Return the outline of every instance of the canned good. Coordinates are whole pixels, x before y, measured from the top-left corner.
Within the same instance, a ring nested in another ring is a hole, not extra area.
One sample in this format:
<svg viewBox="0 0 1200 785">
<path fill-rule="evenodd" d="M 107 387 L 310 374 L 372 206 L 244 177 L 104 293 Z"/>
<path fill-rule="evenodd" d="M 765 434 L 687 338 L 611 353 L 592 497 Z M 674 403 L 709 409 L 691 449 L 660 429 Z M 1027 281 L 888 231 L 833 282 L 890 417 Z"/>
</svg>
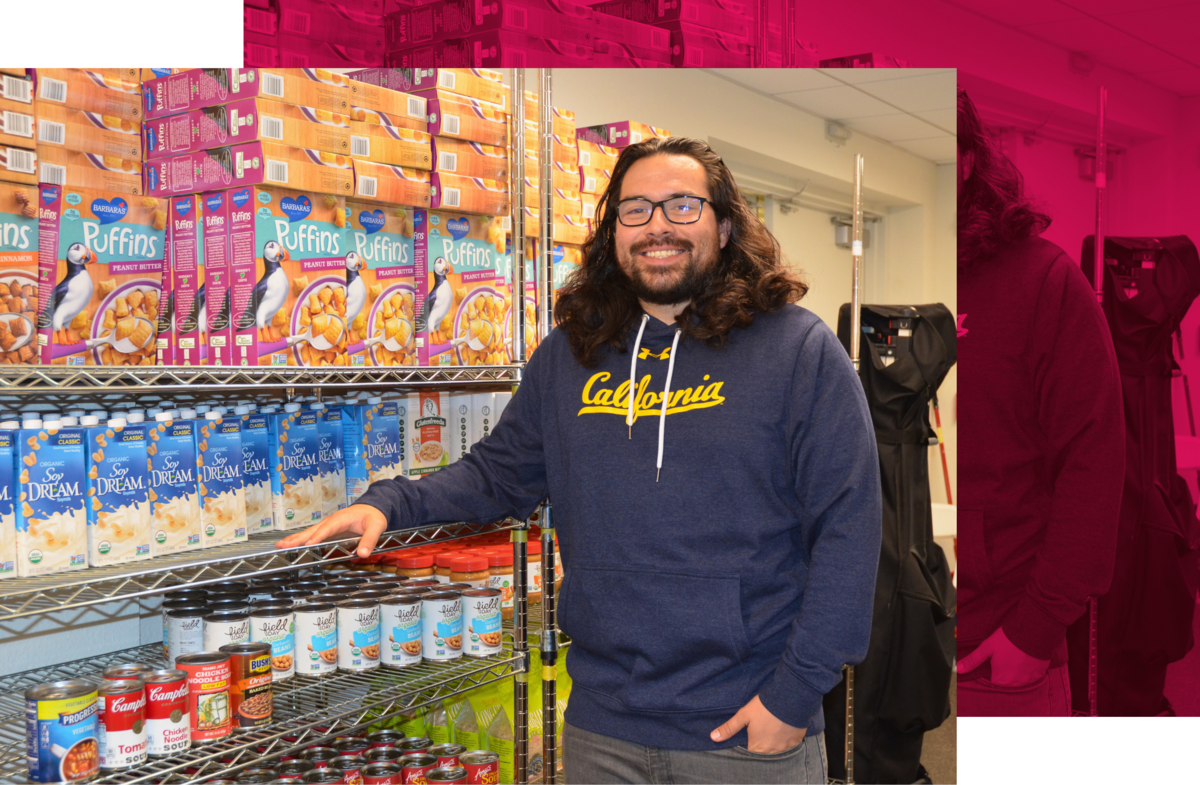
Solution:
<svg viewBox="0 0 1200 785">
<path fill-rule="evenodd" d="M 398 763 L 390 762 L 372 762 L 362 768 L 361 773 L 364 785 L 402 785 L 402 769 Z"/>
<path fill-rule="evenodd" d="M 380 607 L 381 617 L 381 639 L 386 635 L 386 642 L 381 644 L 381 664 L 391 667 L 408 667 L 420 664 L 422 660 L 421 653 L 422 622 L 421 617 L 422 605 L 419 597 L 409 594 L 392 594 L 381 601 Z"/>
<path fill-rule="evenodd" d="M 312 593 L 320 592 L 326 585 L 325 581 L 315 580 L 306 580 L 293 583 L 289 583 L 286 588 L 287 590 L 298 591 L 306 591 Z"/>
<path fill-rule="evenodd" d="M 244 732 L 268 725 L 272 718 L 272 682 L 270 662 L 271 647 L 267 643 L 237 643 L 220 647 L 220 652 L 229 655 L 231 672 L 230 689 L 230 700 L 235 732 Z"/>
<path fill-rule="evenodd" d="M 359 671 L 373 669 L 379 666 L 380 633 L 379 628 L 380 607 L 378 601 L 365 599 L 349 599 L 338 603 L 338 669 L 349 671 Z"/>
<path fill-rule="evenodd" d="M 164 602 L 172 601 L 181 599 L 194 600 L 198 599 L 203 600 L 208 594 L 208 590 L 200 587 L 187 587 L 166 592 L 164 595 Z"/>
<path fill-rule="evenodd" d="M 501 615 L 502 592 L 497 589 L 485 588 L 467 590 L 462 593 L 463 609 L 463 634 L 464 640 L 463 655 L 474 657 L 486 657 L 500 653 L 502 644 Z"/>
<path fill-rule="evenodd" d="M 337 738 L 332 746 L 337 750 L 342 754 L 362 754 L 371 746 L 367 738 L 359 736 Z"/>
<path fill-rule="evenodd" d="M 342 783 L 343 779 L 341 770 L 322 768 L 308 772 L 303 775 L 302 783 L 315 783 L 323 785 L 337 783 Z"/>
<path fill-rule="evenodd" d="M 251 600 L 249 607 L 252 614 L 255 610 L 269 608 L 283 608 L 290 609 L 294 607 L 295 602 L 291 599 L 282 599 L 274 597 L 263 599 L 259 599 Z"/>
<path fill-rule="evenodd" d="M 167 614 L 168 628 L 168 664 L 172 664 L 181 656 L 203 652 L 203 617 L 210 612 L 206 605 L 192 604 L 171 609 Z"/>
<path fill-rule="evenodd" d="M 192 598 L 166 599 L 161 605 L 161 612 L 163 635 L 163 645 L 164 655 L 170 662 L 169 637 L 169 622 L 168 615 L 170 611 L 183 608 L 207 607 L 202 596 Z"/>
<path fill-rule="evenodd" d="M 323 769 L 327 767 L 329 762 L 339 755 L 338 751 L 331 747 L 325 746 L 314 746 L 303 750 L 300 755 L 301 760 L 307 761 L 313 764 L 314 768 L 319 769 Z"/>
<path fill-rule="evenodd" d="M 494 785 L 499 782 L 499 754 L 494 751 L 475 750 L 460 754 L 460 765 L 465 769 L 469 785 Z"/>
<path fill-rule="evenodd" d="M 451 591 L 446 592 L 440 591 L 421 595 L 422 605 L 422 658 L 427 661 L 448 661 L 462 657 L 462 599 L 459 592 Z"/>
<path fill-rule="evenodd" d="M 374 747 L 367 750 L 364 754 L 364 756 L 368 762 L 398 762 L 405 752 L 394 747 Z"/>
<path fill-rule="evenodd" d="M 460 766 L 448 766 L 435 768 L 427 772 L 425 782 L 431 785 L 438 782 L 438 785 L 467 785 L 467 774 L 465 769 Z"/>
<path fill-rule="evenodd" d="M 396 742 L 395 747 L 405 754 L 416 752 L 426 752 L 432 744 L 432 740 L 428 737 L 405 737 Z"/>
<path fill-rule="evenodd" d="M 25 691 L 28 768 L 28 779 L 37 782 L 77 782 L 94 778 L 99 773 L 99 759 L 97 686 L 89 681 L 80 679 L 53 682 L 34 686 Z"/>
<path fill-rule="evenodd" d="M 318 592 L 317 589 L 299 589 L 285 588 L 273 591 L 269 599 L 280 601 L 290 600 L 292 601 L 304 599 Z"/>
<path fill-rule="evenodd" d="M 438 581 L 431 579 L 409 579 L 407 582 L 393 591 L 405 589 L 427 589 L 440 587 L 441 585 Z"/>
<path fill-rule="evenodd" d="M 143 679 L 146 686 L 146 726 L 147 748 L 149 757 L 165 757 L 190 748 L 190 718 L 188 706 L 187 672 L 175 669 L 161 669 L 149 672 Z"/>
<path fill-rule="evenodd" d="M 459 765 L 459 759 L 461 755 L 467 751 L 464 745 L 453 743 L 448 743 L 431 746 L 428 750 L 427 753 L 437 757 L 437 766 Z"/>
<path fill-rule="evenodd" d="M 270 783 L 275 781 L 276 777 L 275 770 L 268 768 L 250 768 L 244 770 L 238 774 L 236 781 L 238 785 L 257 783 Z"/>
<path fill-rule="evenodd" d="M 451 583 L 444 583 L 437 587 L 437 591 L 453 591 L 460 592 L 478 587 L 472 583 L 455 582 Z"/>
<path fill-rule="evenodd" d="M 225 580 L 204 585 L 204 589 L 211 594 L 230 593 L 237 593 L 244 594 L 248 591 L 249 585 L 247 582 L 235 580 Z"/>
<path fill-rule="evenodd" d="M 101 683 L 98 692 L 98 719 L 99 761 L 101 770 L 118 771 L 135 767 L 147 761 L 146 716 L 146 701 L 145 684 L 140 679 Z"/>
<path fill-rule="evenodd" d="M 250 616 L 252 641 L 266 643 L 270 645 L 270 671 L 274 681 L 282 681 L 291 678 L 295 672 L 294 662 L 295 648 L 293 618 L 293 610 L 290 603 L 285 606 L 277 606 L 263 607 L 252 610 Z"/>
<path fill-rule="evenodd" d="M 348 596 L 364 589 L 356 582 L 354 583 L 332 583 L 321 590 L 320 594 L 335 595 L 339 595 Z"/>
<path fill-rule="evenodd" d="M 295 667 L 296 672 L 308 675 L 322 675 L 332 673 L 337 669 L 338 660 L 337 609 L 332 603 L 310 603 L 294 607 L 295 633 L 294 637 L 296 650 Z"/>
<path fill-rule="evenodd" d="M 427 774 L 436 768 L 436 757 L 425 753 L 413 753 L 404 755 L 400 761 L 402 776 L 401 782 L 405 785 L 423 785 L 426 781 Z"/>
<path fill-rule="evenodd" d="M 251 601 L 266 599 L 270 599 L 275 592 L 287 588 L 285 583 L 264 582 L 253 582 L 248 589 L 247 594 Z"/>
<path fill-rule="evenodd" d="M 361 769 L 368 764 L 363 756 L 356 754 L 340 755 L 329 762 L 329 769 L 342 771 L 343 781 L 347 785 L 362 785 Z"/>
<path fill-rule="evenodd" d="M 383 729 L 369 733 L 366 738 L 369 743 L 369 748 L 394 748 L 396 743 L 402 738 L 402 734 L 397 731 L 389 729 Z"/>
<path fill-rule="evenodd" d="M 225 645 L 250 642 L 249 613 L 245 610 L 217 610 L 204 616 L 203 651 L 210 652 L 218 651 Z"/>
<path fill-rule="evenodd" d="M 108 666 L 102 672 L 102 679 L 105 681 L 124 681 L 141 679 L 144 675 L 152 670 L 151 666 L 141 662 L 128 664 Z"/>
<path fill-rule="evenodd" d="M 408 582 L 410 578 L 393 574 L 383 573 L 372 573 L 368 578 L 368 585 L 372 587 L 389 588 L 395 585 L 400 585 Z"/>
<path fill-rule="evenodd" d="M 238 599 L 232 599 L 210 600 L 206 602 L 211 611 L 243 611 L 248 612 L 249 606 L 249 599 L 245 597 Z"/>
<path fill-rule="evenodd" d="M 391 590 L 386 587 L 371 587 L 369 588 L 361 588 L 348 596 L 352 598 L 357 598 L 381 600 L 389 596 Z"/>
<path fill-rule="evenodd" d="M 233 592 L 209 593 L 206 602 L 210 604 L 229 601 L 245 603 L 249 602 L 251 598 L 249 592 Z"/>
<path fill-rule="evenodd" d="M 220 652 L 206 652 L 187 655 L 176 659 L 176 666 L 187 673 L 188 699 L 188 709 L 191 725 L 191 741 L 193 745 L 213 743 L 229 736 L 232 729 L 232 716 L 229 691 L 231 676 L 230 655 Z"/>
<path fill-rule="evenodd" d="M 277 765 L 275 770 L 277 779 L 288 781 L 301 781 L 303 775 L 311 771 L 316 770 L 314 764 L 305 760 L 288 760 L 282 762 Z"/>
</svg>

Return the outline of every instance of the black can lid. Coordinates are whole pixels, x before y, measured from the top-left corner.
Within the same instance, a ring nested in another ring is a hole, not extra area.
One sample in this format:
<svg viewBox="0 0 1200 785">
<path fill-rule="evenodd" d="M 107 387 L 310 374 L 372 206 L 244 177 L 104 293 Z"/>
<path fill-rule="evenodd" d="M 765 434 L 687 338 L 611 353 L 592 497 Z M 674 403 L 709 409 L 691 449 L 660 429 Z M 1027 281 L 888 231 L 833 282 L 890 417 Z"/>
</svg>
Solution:
<svg viewBox="0 0 1200 785">
<path fill-rule="evenodd" d="M 220 609 L 212 612 L 204 616 L 204 622 L 228 622 L 240 620 L 245 620 L 249 618 L 249 614 L 247 610 L 227 609 Z"/>
<path fill-rule="evenodd" d="M 294 613 L 321 613 L 335 610 L 336 606 L 331 602 L 306 602 L 293 607 Z"/>
<path fill-rule="evenodd" d="M 166 615 L 171 618 L 192 617 L 203 616 L 211 611 L 211 608 L 205 604 L 199 603 L 195 603 L 170 609 Z"/>
</svg>

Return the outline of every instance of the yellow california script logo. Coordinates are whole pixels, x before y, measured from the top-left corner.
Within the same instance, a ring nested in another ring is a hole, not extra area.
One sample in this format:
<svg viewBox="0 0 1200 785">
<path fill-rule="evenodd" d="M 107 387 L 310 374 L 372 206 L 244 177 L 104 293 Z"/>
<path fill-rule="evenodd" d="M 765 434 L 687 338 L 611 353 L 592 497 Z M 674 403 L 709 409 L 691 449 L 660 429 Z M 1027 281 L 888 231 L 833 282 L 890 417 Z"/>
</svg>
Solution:
<svg viewBox="0 0 1200 785">
<path fill-rule="evenodd" d="M 614 389 L 602 386 L 612 377 L 610 372 L 602 372 L 592 375 L 583 388 L 582 401 L 584 405 L 577 414 L 594 413 L 608 413 L 625 417 L 628 413 L 629 381 L 624 381 Z M 726 401 L 721 392 L 723 381 L 706 384 L 671 391 L 667 409 L 667 415 L 721 405 Z M 646 390 L 652 377 L 645 375 L 639 381 L 634 401 L 634 419 L 643 416 L 658 416 L 661 410 L 662 394 Z M 702 379 L 707 383 L 711 376 L 705 375 Z"/>
</svg>

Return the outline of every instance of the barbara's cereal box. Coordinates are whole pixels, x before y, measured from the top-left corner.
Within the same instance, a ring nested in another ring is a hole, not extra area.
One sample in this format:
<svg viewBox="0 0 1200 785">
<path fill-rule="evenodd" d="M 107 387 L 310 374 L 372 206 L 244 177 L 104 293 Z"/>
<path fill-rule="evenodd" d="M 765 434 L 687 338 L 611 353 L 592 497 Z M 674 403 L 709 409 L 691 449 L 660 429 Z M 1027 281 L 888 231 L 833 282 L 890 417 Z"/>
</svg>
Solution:
<svg viewBox="0 0 1200 785">
<path fill-rule="evenodd" d="M 418 359 L 413 322 L 414 318 L 415 229 L 417 221 L 425 218 L 426 212 L 402 206 L 393 206 L 347 200 L 351 239 L 351 253 L 347 255 L 347 321 L 350 326 L 349 360 L 352 366 L 389 367 L 399 365 L 417 365 Z"/>
<path fill-rule="evenodd" d="M 172 419 L 164 413 L 151 425 L 147 426 L 150 442 L 147 449 L 150 459 L 151 476 L 149 497 L 152 503 L 152 552 L 155 556 L 192 550 L 202 547 L 201 513 L 199 499 L 195 420 Z"/>
<path fill-rule="evenodd" d="M 504 147 L 495 146 L 446 137 L 432 137 L 432 148 L 436 172 L 501 181 L 505 181 L 509 174 L 509 157 Z"/>
<path fill-rule="evenodd" d="M 746 40 L 733 33 L 679 21 L 672 24 L 671 34 L 672 44 L 672 64 L 676 67 L 726 67 L 735 68 L 750 67 L 752 64 L 750 47 Z"/>
<path fill-rule="evenodd" d="M 162 274 L 165 264 L 165 230 L 168 212 L 165 200 L 43 184 L 39 189 L 40 232 L 38 337 L 43 364 L 71 365 L 155 365 Z"/>
<path fill-rule="evenodd" d="M 346 75 L 352 80 L 388 88 L 399 91 L 410 92 L 415 89 L 413 69 L 409 68 L 371 68 L 354 71 Z"/>
<path fill-rule="evenodd" d="M 37 128 L 37 145 L 52 146 L 124 160 L 139 161 L 144 157 L 140 134 L 140 124 L 136 121 L 79 109 L 73 109 L 46 102 L 36 103 Z"/>
<path fill-rule="evenodd" d="M 414 90 L 433 90 L 437 89 L 480 100 L 499 107 L 503 111 L 507 111 L 510 88 L 503 84 L 503 77 L 500 71 L 481 68 L 432 68 L 424 67 L 412 69 Z"/>
<path fill-rule="evenodd" d="M 322 68 L 258 68 L 236 69 L 192 69 L 142 83 L 146 119 L 150 119 L 221 104 L 244 97 L 264 97 L 311 108 L 345 114 L 349 107 L 348 78 Z"/>
<path fill-rule="evenodd" d="M 493 30 L 517 30 L 532 36 L 590 43 L 595 27 L 592 11 L 586 5 L 548 0 L 500 0 L 488 3 L 475 0 L 473 9 L 458 0 L 435 0 L 430 3 L 388 17 L 386 31 L 389 49 L 405 49 L 422 43 L 443 41 Z"/>
<path fill-rule="evenodd" d="M 77 188 L 104 190 L 138 196 L 142 191 L 141 161 L 137 160 L 122 159 L 111 156 L 86 153 L 59 147 L 39 145 L 37 149 L 38 159 L 39 182 Z"/>
<path fill-rule="evenodd" d="M 263 413 L 242 414 L 241 441 L 243 460 L 243 478 L 245 490 L 248 533 L 268 531 L 273 529 L 270 460 L 270 435 L 268 419 L 270 415 Z"/>
<path fill-rule="evenodd" d="M 355 178 L 355 197 L 363 199 L 372 199 L 387 203 L 424 207 L 430 206 L 432 196 L 430 171 L 421 170 L 387 164 L 381 164 L 355 159 L 353 163 Z"/>
<path fill-rule="evenodd" d="M 322 496 L 323 516 L 328 516 L 346 507 L 346 472 L 342 449 L 342 412 L 340 407 L 326 407 L 319 410 L 318 433 L 318 467 Z"/>
<path fill-rule="evenodd" d="M 123 563 L 151 558 L 152 525 L 149 495 L 150 483 L 147 425 L 101 426 L 84 429 L 88 469 L 86 477 L 88 559 L 91 566 Z"/>
<path fill-rule="evenodd" d="M 353 105 L 350 111 L 350 116 L 353 121 L 364 122 L 424 132 L 428 132 L 427 114 L 417 117 L 404 114 L 391 114 Z M 420 99 L 426 105 L 424 99 Z"/>
<path fill-rule="evenodd" d="M 351 106 L 408 119 L 414 122 L 424 122 L 427 115 L 426 99 L 421 96 L 353 79 L 350 83 Z"/>
<path fill-rule="evenodd" d="M 38 188 L 0 182 L 0 301 L 5 311 L 0 318 L 0 364 L 37 364 L 38 352 L 36 332 L 39 299 L 38 268 Z"/>
<path fill-rule="evenodd" d="M 334 194 L 349 194 L 353 185 L 353 178 L 348 157 L 342 154 L 263 142 L 254 142 L 200 151 L 146 162 L 144 187 L 147 193 L 155 195 L 180 194 L 266 183 Z"/>
<path fill-rule="evenodd" d="M 0 147 L 0 180 L 15 183 L 33 185 L 37 183 L 37 151 L 12 147 Z"/>
<path fill-rule="evenodd" d="M 315 109 L 262 98 L 243 98 L 228 103 L 145 122 L 142 126 L 147 158 L 152 159 L 252 141 L 269 141 L 291 146 L 344 154 L 349 151 L 349 116 L 324 109 Z"/>
<path fill-rule="evenodd" d="M 285 412 L 271 415 L 271 433 L 273 458 L 272 488 L 274 530 L 287 530 L 307 527 L 319 522 L 323 515 L 323 498 L 319 480 L 319 464 L 318 413 L 311 411 L 299 411 L 299 404 L 287 404 Z"/>
<path fill-rule="evenodd" d="M 13 472 L 13 441 L 16 431 L 0 431 L 0 579 L 16 577 L 16 528 L 14 507 L 15 487 Z"/>
<path fill-rule="evenodd" d="M 21 429 L 16 432 L 14 472 L 18 473 L 16 486 L 15 519 L 17 550 L 17 575 L 23 577 L 87 568 L 87 533 L 84 432 L 77 428 L 60 429 Z"/>
<path fill-rule="evenodd" d="M 368 474 L 368 483 L 407 476 L 406 445 L 405 436 L 407 432 L 405 421 L 408 405 L 394 401 L 388 401 L 369 405 L 363 415 L 364 444 L 363 461 Z"/>
<path fill-rule="evenodd" d="M 564 286 L 572 274 L 582 266 L 583 254 L 581 246 L 562 243 L 555 243 L 553 247 L 553 261 L 552 265 L 553 287 L 555 293 Z"/>
<path fill-rule="evenodd" d="M 507 309 L 503 288 L 503 266 L 505 262 L 505 236 L 502 219 L 494 217 L 432 210 L 417 220 L 417 240 L 416 315 L 415 323 L 417 346 L 422 365 L 464 365 L 501 364 L 507 361 L 503 317 Z"/>
<path fill-rule="evenodd" d="M 208 351 L 207 341 L 208 331 L 205 295 L 204 224 L 204 201 L 199 194 L 171 198 L 170 203 L 170 221 L 168 227 L 168 238 L 170 257 L 170 275 L 164 275 L 163 301 L 174 318 L 173 328 L 159 335 L 160 346 L 164 347 L 160 357 L 161 363 L 191 366 L 207 365 Z"/>
<path fill-rule="evenodd" d="M 671 134 L 666 130 L 635 121 L 622 121 L 601 125 L 591 126 L 577 130 L 577 139 L 582 139 L 598 144 L 618 148 L 623 148 L 650 138 L 669 138 Z"/>
<path fill-rule="evenodd" d="M 204 547 L 246 540 L 247 535 L 246 501 L 242 473 L 244 460 L 241 447 L 241 420 L 237 417 L 224 418 L 219 413 L 209 412 L 204 423 L 198 423 L 197 438 L 197 465 L 199 469 L 199 487 Z"/>
<path fill-rule="evenodd" d="M 192 310 L 199 308 L 196 312 L 196 329 L 206 334 L 207 352 L 206 364 L 213 366 L 233 365 L 233 275 L 231 262 L 233 223 L 231 204 L 234 194 L 246 194 L 250 189 L 242 188 L 229 191 L 217 191 L 203 194 L 196 200 L 202 215 L 203 233 L 204 291 L 197 294 L 193 301 Z M 212 300 L 213 307 L 208 307 L 208 299 Z"/>
<path fill-rule="evenodd" d="M 465 212 L 501 216 L 509 214 L 509 193 L 506 179 L 497 180 L 462 176 L 439 172 L 433 172 L 431 179 L 431 206 L 435 209 L 453 209 Z"/>
<path fill-rule="evenodd" d="M 103 69 L 69 69 L 35 68 L 36 96 L 38 103 L 56 104 L 68 108 L 82 110 L 140 123 L 143 116 L 140 84 L 135 80 L 126 80 L 120 75 L 102 73 Z"/>
<path fill-rule="evenodd" d="M 611 179 L 611 169 L 606 169 L 580 165 L 579 170 L 579 179 L 578 183 L 579 189 L 582 193 L 600 195 L 606 190 Z"/>
<path fill-rule="evenodd" d="M 351 156 L 374 162 L 425 170 L 433 169 L 431 135 L 422 131 L 390 125 L 354 120 L 351 124 Z"/>
<path fill-rule="evenodd" d="M 422 94 L 428 98 L 429 125 L 428 132 L 435 135 L 454 137 L 500 147 L 505 144 L 508 137 L 508 123 L 506 113 L 497 106 L 444 90 L 433 90 Z"/>
<path fill-rule="evenodd" d="M 585 139 L 578 130 L 576 136 L 579 167 L 593 167 L 611 171 L 615 166 L 620 154 L 620 149 Z"/>
<path fill-rule="evenodd" d="M 33 104 L 0 98 L 0 147 L 12 147 L 30 149 L 34 147 L 37 136 L 37 121 L 35 117 L 35 108 Z"/>
<path fill-rule="evenodd" d="M 450 413 L 449 393 L 430 391 L 409 394 L 407 405 L 407 430 L 410 439 L 408 477 L 415 480 L 449 465 Z"/>
<path fill-rule="evenodd" d="M 32 105 L 34 101 L 34 86 L 32 80 L 16 74 L 6 74 L 0 77 L 0 99 L 18 102 L 28 105 Z M 26 71 L 26 69 L 10 69 Z"/>
<path fill-rule="evenodd" d="M 382 0 L 355 0 L 351 2 L 331 2 L 327 0 L 278 0 L 280 30 L 315 40 L 376 53 L 384 52 L 383 17 Z"/>
</svg>

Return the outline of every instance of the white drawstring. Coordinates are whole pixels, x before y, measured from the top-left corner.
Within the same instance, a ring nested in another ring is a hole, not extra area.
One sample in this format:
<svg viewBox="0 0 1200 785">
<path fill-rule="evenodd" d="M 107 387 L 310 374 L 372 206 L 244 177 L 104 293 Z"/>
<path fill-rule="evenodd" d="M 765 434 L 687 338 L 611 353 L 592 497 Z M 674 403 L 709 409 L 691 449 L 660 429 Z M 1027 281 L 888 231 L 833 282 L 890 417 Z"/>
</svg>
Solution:
<svg viewBox="0 0 1200 785">
<path fill-rule="evenodd" d="M 665 428 L 665 418 L 669 400 L 674 361 L 681 330 L 677 328 L 674 337 L 670 353 L 668 370 L 660 414 L 660 421 L 658 443 L 658 452 L 656 468 L 656 482 L 658 482 L 661 471 Z"/>
<path fill-rule="evenodd" d="M 640 343 L 645 327 L 648 322 L 649 318 L 648 314 L 644 314 L 636 339 L 631 360 L 631 370 L 630 385 L 628 395 L 628 407 L 627 424 L 629 427 L 629 439 L 633 438 L 631 433 L 634 411 L 634 397 L 637 389 L 635 373 L 637 356 L 639 351 Z"/>
</svg>

